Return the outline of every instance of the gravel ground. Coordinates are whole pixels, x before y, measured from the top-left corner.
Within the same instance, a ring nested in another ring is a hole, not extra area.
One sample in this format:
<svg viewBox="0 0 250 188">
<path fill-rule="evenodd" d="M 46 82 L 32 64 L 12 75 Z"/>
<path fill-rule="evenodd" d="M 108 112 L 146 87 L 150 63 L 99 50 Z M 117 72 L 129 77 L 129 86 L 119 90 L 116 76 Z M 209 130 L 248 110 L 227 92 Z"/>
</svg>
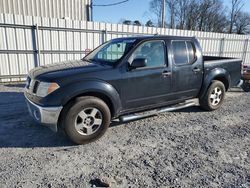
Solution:
<svg viewBox="0 0 250 188">
<path fill-rule="evenodd" d="M 250 93 L 245 93 L 238 89 L 228 92 L 225 103 L 217 112 L 204 112 L 196 107 L 160 115 L 124 124 L 113 124 L 102 139 L 90 144 L 81 146 L 74 146 L 65 136 L 51 132 L 48 128 L 37 125 L 29 118 L 22 91 L 22 85 L 0 85 L 0 187 L 88 187 L 100 185 L 99 178 L 115 187 L 223 187 L 228 188 L 235 187 L 250 188 Z"/>
</svg>

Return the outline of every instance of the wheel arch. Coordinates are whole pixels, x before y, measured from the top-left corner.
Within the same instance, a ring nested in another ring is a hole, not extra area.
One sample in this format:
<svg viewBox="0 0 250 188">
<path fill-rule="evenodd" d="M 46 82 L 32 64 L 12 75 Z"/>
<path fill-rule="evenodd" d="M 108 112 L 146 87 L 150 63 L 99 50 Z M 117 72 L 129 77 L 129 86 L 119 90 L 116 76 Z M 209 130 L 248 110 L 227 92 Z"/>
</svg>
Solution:
<svg viewBox="0 0 250 188">
<path fill-rule="evenodd" d="M 62 130 L 64 130 L 64 125 L 62 121 L 64 116 L 65 116 L 70 107 L 74 104 L 75 100 L 81 97 L 88 96 L 96 97 L 102 100 L 106 103 L 110 110 L 111 116 L 111 118 L 116 117 L 119 111 L 119 108 L 121 107 L 115 106 L 115 105 L 114 101 L 106 94 L 103 92 L 97 91 L 91 90 L 93 91 L 84 91 L 77 94 L 71 97 L 71 98 L 64 102 L 63 108 L 59 116 L 58 121 L 57 127 Z"/>
<path fill-rule="evenodd" d="M 203 97 L 206 93 L 213 80 L 221 81 L 224 85 L 227 92 L 230 87 L 231 79 L 230 80 L 230 75 L 225 69 L 221 68 L 216 68 L 212 70 L 205 76 L 202 88 L 199 95 L 200 98 Z"/>
<path fill-rule="evenodd" d="M 111 117 L 114 117 L 116 113 L 115 111 L 115 107 L 112 101 L 109 97 L 109 96 L 101 92 L 97 91 L 87 91 L 85 92 L 84 92 L 75 96 L 74 96 L 64 104 L 64 107 L 68 106 L 75 102 L 76 99 L 81 97 L 90 96 L 98 98 L 105 102 L 109 108 L 111 113 Z"/>
<path fill-rule="evenodd" d="M 59 125 L 61 122 L 62 117 L 68 109 L 73 103 L 77 98 L 85 96 L 91 96 L 99 98 L 105 102 L 108 106 L 110 108 L 111 116 L 111 117 L 115 117 L 118 115 L 122 108 L 119 94 L 115 88 L 110 84 L 106 82 L 99 80 L 87 80 L 83 81 L 69 84 L 68 85 L 63 87 L 61 92 L 63 96 L 61 99 L 61 103 L 63 107 L 63 109 L 59 117 Z"/>
<path fill-rule="evenodd" d="M 212 80 L 216 80 L 222 82 L 224 85 L 227 92 L 229 88 L 229 80 L 224 76 L 218 76 L 216 77 Z"/>
</svg>

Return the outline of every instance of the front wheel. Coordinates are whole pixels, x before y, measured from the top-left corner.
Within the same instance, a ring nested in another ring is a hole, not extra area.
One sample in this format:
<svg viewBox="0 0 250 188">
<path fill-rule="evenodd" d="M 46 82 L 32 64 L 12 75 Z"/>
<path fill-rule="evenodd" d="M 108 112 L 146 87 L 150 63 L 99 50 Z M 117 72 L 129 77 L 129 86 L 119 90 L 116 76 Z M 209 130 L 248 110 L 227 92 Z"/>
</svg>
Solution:
<svg viewBox="0 0 250 188">
<path fill-rule="evenodd" d="M 247 83 L 245 80 L 241 86 L 242 89 L 246 92 L 250 92 L 250 85 L 249 80 Z"/>
<path fill-rule="evenodd" d="M 63 118 L 64 128 L 67 135 L 72 141 L 78 144 L 85 144 L 96 140 L 102 136 L 106 131 L 110 124 L 111 116 L 109 108 L 105 102 L 98 98 L 90 96 L 82 97 L 76 99 L 74 103 L 68 109 Z"/>
<path fill-rule="evenodd" d="M 215 80 L 214 80 L 209 87 L 205 95 L 201 98 L 200 99 L 200 107 L 205 110 L 210 111 L 216 110 L 216 109 L 220 108 L 224 100 L 226 91 L 225 88 L 224 84 L 222 82 Z"/>
</svg>

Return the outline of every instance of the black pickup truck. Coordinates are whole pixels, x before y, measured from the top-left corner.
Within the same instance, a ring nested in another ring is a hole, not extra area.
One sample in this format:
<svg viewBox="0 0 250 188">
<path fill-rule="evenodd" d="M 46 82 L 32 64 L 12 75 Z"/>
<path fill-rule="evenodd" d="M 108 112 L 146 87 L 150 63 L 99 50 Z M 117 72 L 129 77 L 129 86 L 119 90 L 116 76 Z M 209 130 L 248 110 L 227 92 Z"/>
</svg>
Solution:
<svg viewBox="0 0 250 188">
<path fill-rule="evenodd" d="M 81 60 L 70 61 L 38 67 L 30 71 L 27 80 L 25 95 L 31 116 L 39 123 L 51 126 L 55 129 L 59 128 L 65 131 L 66 135 L 74 142 L 78 144 L 83 144 L 95 140 L 104 134 L 112 120 L 118 119 L 122 122 L 134 120 L 155 114 L 197 105 L 206 110 L 216 110 L 222 105 L 226 92 L 229 88 L 238 84 L 241 78 L 241 60 L 237 59 L 207 56 L 203 56 L 201 48 L 197 39 L 192 37 L 160 36 L 145 36 L 141 37 L 131 37 L 114 39 L 103 44 L 95 49 Z"/>
</svg>

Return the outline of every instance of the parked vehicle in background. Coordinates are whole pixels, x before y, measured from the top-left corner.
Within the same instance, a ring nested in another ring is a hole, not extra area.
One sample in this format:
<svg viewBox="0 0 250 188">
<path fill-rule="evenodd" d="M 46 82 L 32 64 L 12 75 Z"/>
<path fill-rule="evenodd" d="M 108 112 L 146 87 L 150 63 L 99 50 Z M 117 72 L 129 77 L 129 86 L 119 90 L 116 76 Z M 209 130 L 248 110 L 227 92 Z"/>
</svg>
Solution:
<svg viewBox="0 0 250 188">
<path fill-rule="evenodd" d="M 243 65 L 243 73 L 242 77 L 243 83 L 241 86 L 242 89 L 246 92 L 250 92 L 250 66 L 246 65 Z"/>
<path fill-rule="evenodd" d="M 148 36 L 146 37 L 131 37 L 114 39 L 103 44 L 94 50 L 81 60 L 43 66 L 30 71 L 27 81 L 25 94 L 29 110 L 31 115 L 37 122 L 48 125 L 60 128 L 65 131 L 69 138 L 74 142 L 78 144 L 83 144 L 100 138 L 106 131 L 112 119 L 119 118 L 121 122 L 134 120 L 151 115 L 163 112 L 171 111 L 192 106 L 199 105 L 205 110 L 210 111 L 218 109 L 224 101 L 225 93 L 229 88 L 237 85 L 241 78 L 241 66 L 242 61 L 238 59 L 208 56 L 203 56 L 199 42 L 196 38 L 171 36 Z"/>
</svg>

